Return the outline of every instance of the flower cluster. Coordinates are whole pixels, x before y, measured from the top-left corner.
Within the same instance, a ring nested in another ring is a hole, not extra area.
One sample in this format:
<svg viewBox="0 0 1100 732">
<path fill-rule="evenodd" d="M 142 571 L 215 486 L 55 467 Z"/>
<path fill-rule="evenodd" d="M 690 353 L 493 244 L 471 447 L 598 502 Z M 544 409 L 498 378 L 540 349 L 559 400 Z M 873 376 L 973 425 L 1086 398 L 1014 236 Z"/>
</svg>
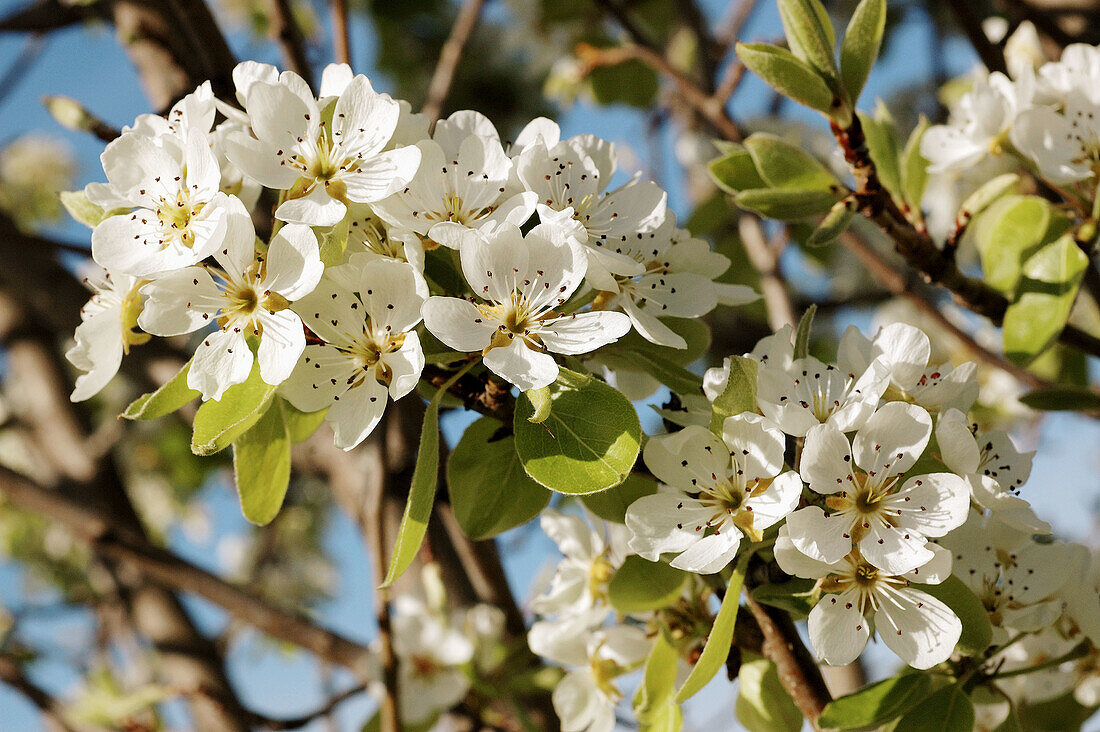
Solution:
<svg viewBox="0 0 1100 732">
<path fill-rule="evenodd" d="M 206 399 L 221 400 L 228 390 L 253 378 L 279 388 L 279 394 L 302 412 L 325 410 L 340 448 L 361 443 L 379 421 L 388 402 L 412 392 L 425 368 L 424 331 L 455 352 L 481 358 L 486 369 L 523 391 L 548 386 L 558 377 L 558 357 L 587 354 L 635 329 L 651 342 L 682 349 L 687 345 L 661 318 L 701 316 L 720 304 L 747 302 L 756 296 L 748 289 L 714 282 L 730 262 L 676 226 L 662 190 L 635 177 L 613 186 L 617 170 L 615 146 L 588 134 L 564 140 L 553 121 L 537 119 L 507 144 L 487 118 L 473 111 L 460 111 L 434 125 L 341 64 L 326 67 L 317 96 L 297 74 L 246 61 L 234 69 L 235 99 L 215 99 L 207 82 L 174 106 L 166 117 L 143 115 L 101 154 L 107 182 L 87 185 L 81 202 L 92 231 L 92 257 L 103 269 L 86 280 L 93 291 L 68 359 L 82 372 L 72 399 L 85 400 L 100 391 L 117 371 L 124 354 L 153 337 L 197 334 L 185 384 Z"/>
</svg>

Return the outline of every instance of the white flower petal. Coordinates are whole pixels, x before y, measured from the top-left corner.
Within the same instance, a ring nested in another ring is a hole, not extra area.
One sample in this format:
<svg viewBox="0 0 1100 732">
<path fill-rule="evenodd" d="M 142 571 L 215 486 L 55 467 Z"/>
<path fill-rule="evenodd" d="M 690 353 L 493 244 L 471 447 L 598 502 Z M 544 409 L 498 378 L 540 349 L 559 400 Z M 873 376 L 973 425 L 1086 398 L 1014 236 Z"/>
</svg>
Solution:
<svg viewBox="0 0 1100 732">
<path fill-rule="evenodd" d="M 876 616 L 877 630 L 884 643 L 905 662 L 917 669 L 928 669 L 946 660 L 951 654 L 961 635 L 962 625 L 955 613 L 940 601 L 926 593 L 910 588 L 901 588 L 891 592 L 889 598 L 884 599 Z"/>
<path fill-rule="evenodd" d="M 554 382 L 557 378 L 559 370 L 557 364 L 551 356 L 528 347 L 521 338 L 515 338 L 507 345 L 490 349 L 482 359 L 485 366 L 501 377 L 518 387 L 522 391 L 541 388 Z"/>
<path fill-rule="evenodd" d="M 831 665 L 845 665 L 852 662 L 862 653 L 870 634 L 868 623 L 860 613 L 858 605 L 858 594 L 853 590 L 838 595 L 832 594 L 824 595 L 810 612 L 808 619 L 808 632 L 811 644 L 818 658 Z"/>
<path fill-rule="evenodd" d="M 476 306 L 467 301 L 457 298 L 433 296 L 428 298 L 424 304 L 422 310 L 425 326 L 434 335 L 447 345 L 461 352 L 479 352 L 488 346 L 496 329 L 495 325 L 487 320 Z"/>
</svg>

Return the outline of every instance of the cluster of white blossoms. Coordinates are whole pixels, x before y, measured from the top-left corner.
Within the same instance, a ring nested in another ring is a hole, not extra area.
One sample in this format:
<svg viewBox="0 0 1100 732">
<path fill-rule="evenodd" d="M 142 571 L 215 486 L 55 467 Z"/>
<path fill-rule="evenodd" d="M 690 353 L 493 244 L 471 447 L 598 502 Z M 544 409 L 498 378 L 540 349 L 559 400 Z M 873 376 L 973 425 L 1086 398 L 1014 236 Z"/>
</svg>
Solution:
<svg viewBox="0 0 1100 732">
<path fill-rule="evenodd" d="M 1059 61 L 1042 63 L 1043 53 L 1033 27 L 1026 23 L 1010 38 L 1006 52 L 1010 74 L 978 72 L 973 78 L 972 88 L 953 103 L 948 124 L 931 126 L 921 140 L 920 152 L 928 161 L 933 181 L 925 207 L 930 209 L 929 227 L 941 235 L 955 219 L 960 199 L 997 174 L 1024 167 L 1053 185 L 1075 188 L 1100 172 L 1100 48 L 1081 44 L 1067 45 Z M 1084 191 L 1086 200 L 1091 200 L 1093 190 Z"/>
<path fill-rule="evenodd" d="M 562 140 L 557 124 L 541 118 L 530 123 L 512 143 L 504 143 L 490 121 L 475 111 L 460 111 L 434 125 L 341 64 L 326 67 L 317 96 L 299 75 L 248 61 L 235 69 L 236 99 L 217 100 L 206 83 L 175 105 L 167 116 L 141 115 L 100 156 L 108 182 L 87 185 L 85 206 L 94 210 L 91 255 L 102 270 L 86 280 L 94 290 L 68 358 L 81 372 L 72 399 L 91 398 L 115 375 L 125 352 L 155 336 L 198 335 L 185 383 L 213 401 L 254 374 L 303 412 L 326 410 L 340 448 L 360 443 L 378 423 L 389 400 L 407 395 L 419 382 L 426 360 L 421 337 L 425 330 L 457 354 L 481 358 L 486 368 L 522 391 L 546 387 L 558 378 L 558 357 L 588 354 L 634 329 L 651 342 L 682 349 L 687 345 L 659 317 L 699 317 L 717 306 L 754 300 L 750 289 L 713 282 L 730 261 L 677 227 L 662 190 L 634 176 L 615 188 L 615 146 L 590 134 Z M 273 232 L 260 238 L 253 223 L 268 219 Z"/>
</svg>

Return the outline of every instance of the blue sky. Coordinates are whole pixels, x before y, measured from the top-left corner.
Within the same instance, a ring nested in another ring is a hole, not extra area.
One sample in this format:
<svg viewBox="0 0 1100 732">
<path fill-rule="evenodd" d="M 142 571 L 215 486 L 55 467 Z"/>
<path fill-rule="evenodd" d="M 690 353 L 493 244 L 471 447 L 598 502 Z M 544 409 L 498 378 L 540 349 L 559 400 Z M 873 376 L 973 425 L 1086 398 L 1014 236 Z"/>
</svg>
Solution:
<svg viewBox="0 0 1100 732">
<path fill-rule="evenodd" d="M 37 101 L 42 94 L 64 94 L 75 98 L 112 123 L 120 126 L 148 108 L 135 74 L 109 28 L 74 30 L 55 33 L 33 69 L 0 105 L 0 142 L 30 130 L 44 130 L 69 142 L 80 161 L 80 183 L 102 178 L 97 157 L 103 146 L 92 138 L 60 130 Z M 1021 436 L 1025 444 L 1040 451 L 1026 493 L 1041 513 L 1068 537 L 1084 539 L 1095 531 L 1094 514 L 1100 501 L 1099 428 L 1097 422 L 1063 416 L 1046 419 L 1040 429 Z M 247 633 L 231 649 L 228 668 L 245 704 L 276 717 L 305 713 L 323 700 L 316 663 L 305 655 L 288 653 Z M 353 638 L 368 642 L 371 636 L 371 583 L 363 545 L 355 528 L 336 511 L 324 540 L 338 566 L 338 598 L 318 609 L 326 625 Z M 863 103 L 930 74 L 927 27 L 914 12 L 871 77 Z M 633 147 L 637 155 L 646 163 L 645 117 L 629 109 L 596 109 L 580 103 L 559 118 L 566 135 L 589 132 Z M 519 598 L 527 598 L 530 581 L 543 566 L 554 561 L 553 545 L 540 532 L 517 530 L 502 538 L 510 578 Z M 49 646 L 59 641 L 78 649 L 90 626 L 81 612 L 26 625 L 27 635 Z M 230 484 L 213 483 L 205 493 L 215 523 L 214 540 L 246 529 Z M 731 690 L 725 682 L 716 682 L 688 708 L 688 724 L 707 729 L 715 718 L 728 719 L 732 703 Z M 0 685 L 0 729 L 39 730 L 38 714 L 19 695 Z M 369 26 L 356 20 L 352 28 L 355 70 L 368 74 L 379 89 L 392 88 L 385 78 L 372 73 L 375 50 Z M 35 681 L 60 694 L 72 689 L 78 678 L 67 661 L 48 659 L 35 664 L 31 670 Z M 735 100 L 735 116 L 744 119 L 763 113 L 766 96 L 759 81 L 749 78 Z M 220 570 L 212 544 L 196 544 L 180 534 L 173 538 L 173 548 L 189 559 L 212 570 Z M 776 38 L 779 25 L 773 2 L 765 2 L 744 35 L 749 39 Z M 7 606 L 18 606 L 23 593 L 21 571 L 9 564 L 0 562 L 0 595 Z M 216 634 L 226 626 L 225 615 L 202 600 L 187 598 L 203 630 Z M 670 163 L 657 173 L 670 188 L 670 203 L 680 216 L 688 212 L 677 174 Z M 946 49 L 947 67 L 960 74 L 974 62 L 966 43 L 952 42 Z M 370 710 L 367 702 L 351 702 L 340 708 L 341 727 L 354 728 Z M 20 53 L 23 38 L 0 37 L 0 73 Z M 239 56 L 277 63 L 274 51 L 258 57 L 241 36 L 232 38 Z M 58 226 L 58 233 L 73 241 L 87 241 L 87 231 L 75 223 Z M 444 427 L 452 443 L 469 417 L 454 414 Z M 726 3 L 722 0 L 707 0 L 703 4 L 710 17 L 722 17 Z M 822 124 L 812 113 L 785 108 L 792 116 L 817 126 Z M 24 5 L 23 0 L 0 0 L 2 12 Z M 665 161 L 671 161 L 672 131 L 663 142 Z M 337 688 L 349 683 L 345 674 L 337 671 Z M 867 316 L 854 314 L 854 322 L 866 328 Z"/>
</svg>

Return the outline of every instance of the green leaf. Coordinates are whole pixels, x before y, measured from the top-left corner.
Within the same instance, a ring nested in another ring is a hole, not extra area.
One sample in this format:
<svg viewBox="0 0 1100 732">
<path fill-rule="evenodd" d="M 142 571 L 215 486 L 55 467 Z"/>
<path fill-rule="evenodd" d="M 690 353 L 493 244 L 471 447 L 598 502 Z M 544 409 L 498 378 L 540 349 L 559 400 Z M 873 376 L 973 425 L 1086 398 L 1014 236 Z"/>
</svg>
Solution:
<svg viewBox="0 0 1100 732">
<path fill-rule="evenodd" d="M 780 93 L 829 117 L 841 102 L 814 68 L 800 60 L 788 50 L 765 44 L 746 44 L 738 43 L 736 47 L 737 55 L 747 68 Z"/>
<path fill-rule="evenodd" d="M 647 108 L 652 105 L 659 88 L 657 75 L 653 70 L 639 60 L 628 60 L 623 63 L 610 66 L 602 66 L 593 70 L 585 80 L 596 102 L 601 105 L 621 103 L 640 108 Z"/>
<path fill-rule="evenodd" d="M 621 524 L 625 523 L 625 514 L 629 506 L 635 501 L 644 496 L 653 494 L 657 492 L 657 484 L 655 480 L 646 476 L 634 473 L 630 475 L 624 482 L 607 490 L 596 493 L 587 494 L 580 497 L 585 507 L 601 519 Z"/>
<path fill-rule="evenodd" d="M 140 397 L 130 404 L 120 417 L 130 420 L 145 420 L 159 418 L 175 411 L 201 395 L 199 392 L 188 387 L 186 382 L 190 366 L 189 361 L 171 379 L 156 390 Z"/>
<path fill-rule="evenodd" d="M 327 413 L 328 408 L 313 412 L 303 412 L 294 407 L 289 401 L 279 398 L 290 438 L 292 443 L 296 444 L 305 441 L 320 427 Z"/>
<path fill-rule="evenodd" d="M 937 691 L 903 716 L 893 728 L 893 732 L 973 732 L 975 719 L 974 708 L 969 698 L 957 683 Z"/>
<path fill-rule="evenodd" d="M 475 540 L 490 538 L 516 526 L 522 525 L 536 516 L 548 505 L 551 493 L 526 475 L 516 453 L 514 437 L 510 434 L 497 438 L 502 426 L 496 419 L 481 417 L 467 428 L 449 457 L 446 468 L 447 484 L 454 516 L 465 534 Z"/>
<path fill-rule="evenodd" d="M 810 598 L 815 585 L 814 581 L 800 578 L 793 578 L 783 583 L 771 583 L 757 586 L 751 591 L 752 597 L 760 603 L 779 608 L 786 611 L 796 619 L 806 618 L 813 607 Z"/>
<path fill-rule="evenodd" d="M 1059 697 L 1023 706 L 1019 709 L 1020 722 L 1024 729 L 1030 732 L 1062 732 L 1066 730 L 1080 730 L 1082 726 L 1096 711 L 1096 707 L 1084 707 L 1076 699 L 1072 690 Z"/>
<path fill-rule="evenodd" d="M 1020 181 L 1020 175 L 1013 173 L 1005 173 L 986 182 L 964 200 L 959 209 L 960 215 L 973 217 L 983 212 L 1002 197 L 1013 190 Z"/>
<path fill-rule="evenodd" d="M 766 133 L 755 133 L 745 140 L 744 145 L 752 157 L 756 168 L 768 187 L 797 190 L 823 190 L 832 193 L 839 187 L 839 181 L 822 165 L 816 159 L 799 148 L 774 135 Z"/>
<path fill-rule="evenodd" d="M 1088 387 L 1058 385 L 1034 390 L 1021 397 L 1020 402 L 1033 409 L 1045 411 L 1062 411 L 1095 410 L 1100 409 L 1100 394 Z"/>
<path fill-rule="evenodd" d="M 811 333 L 814 317 L 816 313 L 816 305 L 811 304 L 801 317 L 796 330 L 794 343 L 793 356 L 796 359 L 806 358 L 809 354 L 809 350 Z"/>
<path fill-rule="evenodd" d="M 824 729 L 870 730 L 890 722 L 914 708 L 932 693 L 931 677 L 923 673 L 911 673 L 894 677 L 872 684 L 852 693 L 834 700 L 827 705 L 818 719 L 818 725 Z"/>
<path fill-rule="evenodd" d="M 549 415 L 552 404 L 551 396 L 549 387 L 529 390 L 524 394 L 534 407 L 534 413 L 527 420 L 536 424 L 544 422 Z"/>
<path fill-rule="evenodd" d="M 678 707 L 673 700 L 678 662 L 677 652 L 662 633 L 657 635 L 653 646 L 645 663 L 643 679 L 636 692 L 633 701 L 634 712 L 642 730 L 649 732 L 674 732 L 680 729 L 682 721 Z"/>
<path fill-rule="evenodd" d="M 73 219 L 92 229 L 115 212 L 108 211 L 89 201 L 83 190 L 77 191 L 63 191 L 58 194 L 63 206 Z"/>
<path fill-rule="evenodd" d="M 1010 196 L 999 200 L 986 211 L 975 229 L 977 247 L 981 257 L 984 281 L 1005 293 L 1012 293 L 1019 283 L 1024 262 L 1041 247 L 1061 234 L 1066 224 L 1065 218 L 1055 213 L 1050 203 L 1036 196 Z M 1003 190 L 997 178 L 990 182 L 999 185 L 992 191 Z"/>
<path fill-rule="evenodd" d="M 1067 322 L 1082 278 L 1089 263 L 1088 257 L 1079 249 L 1071 234 L 1067 233 L 1057 240 L 1043 247 L 1024 263 L 1023 276 L 1017 288 L 1017 301 L 1009 305 L 1002 324 L 1005 355 L 1017 364 L 1027 364 L 1045 350 L 1059 335 Z"/>
<path fill-rule="evenodd" d="M 191 448 L 196 455 L 210 455 L 225 449 L 260 419 L 272 400 L 276 387 L 266 384 L 260 376 L 258 358 L 253 363 L 252 371 L 246 381 L 228 388 L 223 394 L 222 399 L 204 401 L 197 411 L 194 420 Z"/>
<path fill-rule="evenodd" d="M 409 493 L 386 576 L 379 585 L 379 589 L 391 586 L 413 562 L 423 542 L 434 504 L 438 481 L 439 455 L 439 400 L 444 390 L 440 388 L 436 398 L 431 401 L 425 411 L 416 463 L 410 485 Z"/>
<path fill-rule="evenodd" d="M 768 187 L 757 170 L 751 154 L 741 146 L 720 157 L 713 160 L 708 164 L 708 170 L 712 178 L 719 188 L 732 195 L 742 190 Z"/>
<path fill-rule="evenodd" d="M 882 184 L 896 199 L 901 200 L 900 156 L 895 123 L 887 110 L 880 100 L 873 116 L 861 111 L 857 112 L 866 138 L 868 150 L 874 163 Z"/>
<path fill-rule="evenodd" d="M 826 79 L 835 79 L 837 74 L 834 44 L 835 38 L 831 23 L 825 10 L 818 0 L 778 0 L 778 7 L 788 45 L 795 56 L 815 69 Z"/>
<path fill-rule="evenodd" d="M 823 220 L 806 240 L 806 247 L 821 247 L 831 243 L 847 230 L 856 214 L 854 207 L 854 199 L 847 198 L 834 204 Z"/>
<path fill-rule="evenodd" d="M 280 401 L 275 401 L 259 420 L 233 443 L 233 464 L 235 481 L 243 514 L 248 521 L 258 525 L 266 525 L 277 515 L 282 505 L 288 488 L 291 470 L 291 441 Z"/>
<path fill-rule="evenodd" d="M 618 611 L 622 613 L 644 612 L 667 607 L 677 600 L 688 577 L 687 573 L 662 562 L 651 562 L 637 555 L 629 555 L 612 577 L 608 586 L 609 603 Z"/>
<path fill-rule="evenodd" d="M 730 356 L 729 361 L 729 377 L 723 391 L 714 401 L 712 407 L 713 411 L 710 426 L 711 431 L 720 436 L 726 418 L 746 412 L 756 412 L 757 374 L 758 364 L 753 359 L 739 356 Z"/>
<path fill-rule="evenodd" d="M 826 214 L 841 197 L 843 193 L 817 190 L 769 189 L 744 190 L 733 197 L 736 204 L 741 207 L 758 213 L 765 217 L 783 221 L 796 221 Z"/>
<path fill-rule="evenodd" d="M 751 732 L 799 732 L 803 724 L 803 716 L 780 682 L 775 664 L 766 658 L 754 656 L 743 660 L 738 674 L 739 688 L 734 712 L 743 726 Z"/>
<path fill-rule="evenodd" d="M 682 704 L 703 688 L 717 673 L 724 665 L 732 644 L 735 625 L 746 568 L 752 553 L 746 553 L 738 562 L 727 584 L 726 592 L 702 653 L 678 692 L 675 699 L 677 704 Z"/>
<path fill-rule="evenodd" d="M 635 365 L 673 391 L 679 394 L 699 394 L 702 389 L 702 378 L 698 375 L 656 353 L 649 351 L 634 351 L 633 355 Z"/>
<path fill-rule="evenodd" d="M 962 623 L 962 634 L 957 644 L 957 649 L 964 655 L 973 656 L 983 653 L 990 645 L 992 638 L 992 629 L 988 615 L 982 603 L 963 581 L 952 574 L 941 584 L 913 584 L 914 588 L 918 589 L 938 599 L 954 611 Z"/>
<path fill-rule="evenodd" d="M 886 0 L 862 0 L 855 10 L 845 32 L 840 51 L 840 76 L 843 86 L 854 106 L 858 99 L 872 68 L 877 60 L 880 50 L 885 27 L 887 6 Z"/>
<path fill-rule="evenodd" d="M 630 473 L 640 450 L 641 429 L 637 414 L 629 400 L 614 388 L 596 379 L 561 369 L 559 380 L 552 388 L 553 407 L 547 420 L 539 425 L 527 421 L 534 412 L 531 402 L 523 395 L 517 400 L 514 423 L 516 451 L 527 474 L 543 486 L 560 493 L 583 494 L 604 490 L 623 482 Z"/>
<path fill-rule="evenodd" d="M 929 176 L 927 170 L 928 162 L 920 152 L 920 144 L 924 134 L 930 125 L 929 121 L 922 115 L 916 127 L 910 135 L 902 152 L 901 167 L 901 184 L 903 197 L 913 210 L 919 214 Z"/>
</svg>

